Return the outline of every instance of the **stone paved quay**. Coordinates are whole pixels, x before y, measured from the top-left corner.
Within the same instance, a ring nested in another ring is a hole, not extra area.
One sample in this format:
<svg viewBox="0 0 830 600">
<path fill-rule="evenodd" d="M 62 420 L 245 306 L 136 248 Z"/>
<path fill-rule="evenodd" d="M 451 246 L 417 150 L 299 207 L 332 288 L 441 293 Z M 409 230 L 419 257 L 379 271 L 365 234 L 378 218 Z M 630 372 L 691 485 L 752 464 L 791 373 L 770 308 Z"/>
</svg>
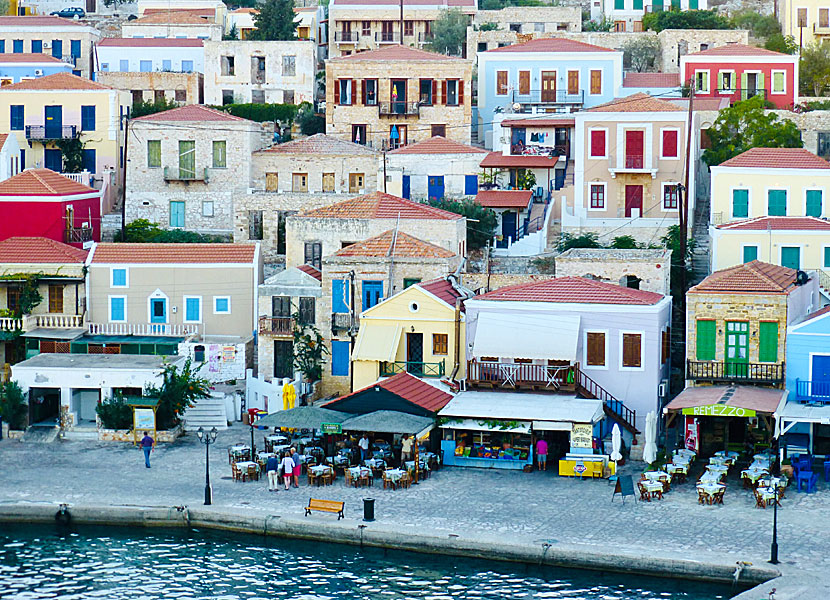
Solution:
<svg viewBox="0 0 830 600">
<path fill-rule="evenodd" d="M 723 506 L 700 506 L 692 482 L 676 486 L 662 500 L 644 504 L 628 498 L 623 506 L 618 497 L 611 503 L 612 487 L 604 480 L 578 481 L 548 473 L 446 468 L 410 489 L 346 488 L 341 476 L 329 487 L 309 488 L 304 476 L 299 490 L 268 492 L 265 481 L 233 482 L 226 449 L 234 442 L 250 443 L 249 429 L 238 425 L 222 432 L 211 450 L 211 467 L 215 506 L 239 510 L 265 510 L 277 515 L 300 517 L 309 497 L 345 500 L 347 519 L 362 519 L 362 497 L 375 497 L 377 522 L 402 529 L 442 531 L 462 535 L 485 533 L 510 541 L 540 544 L 547 540 L 603 551 L 641 552 L 703 560 L 749 560 L 759 564 L 768 559 L 773 511 L 755 508 L 751 493 L 742 489 L 735 473 L 731 473 Z M 144 468 L 142 451 L 127 444 L 63 441 L 50 444 L 23 443 L 16 440 L 0 440 L 0 503 L 50 502 L 151 506 L 202 505 L 204 485 L 204 448 L 192 433 L 169 445 L 160 445 L 152 456 L 153 469 Z M 823 571 L 830 567 L 830 487 L 821 481 L 817 492 L 809 495 L 789 489 L 779 511 L 779 543 L 783 570 Z M 625 466 L 623 472 L 638 473 L 643 464 Z M 335 517 L 319 513 L 310 518 L 323 520 Z M 262 432 L 256 432 L 257 444 L 262 444 Z"/>
</svg>

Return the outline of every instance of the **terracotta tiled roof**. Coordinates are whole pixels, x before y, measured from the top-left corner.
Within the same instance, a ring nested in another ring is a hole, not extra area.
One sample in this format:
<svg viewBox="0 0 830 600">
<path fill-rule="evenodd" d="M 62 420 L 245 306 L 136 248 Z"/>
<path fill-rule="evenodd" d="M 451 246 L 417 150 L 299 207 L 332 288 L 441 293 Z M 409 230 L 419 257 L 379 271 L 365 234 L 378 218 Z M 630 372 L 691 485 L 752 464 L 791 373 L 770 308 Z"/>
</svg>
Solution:
<svg viewBox="0 0 830 600">
<path fill-rule="evenodd" d="M 523 43 L 515 44 L 486 51 L 485 53 L 526 52 L 538 52 L 542 53 L 555 52 L 569 53 L 578 52 L 619 52 L 611 49 L 590 44 L 583 42 L 562 38 L 537 38 Z"/>
<path fill-rule="evenodd" d="M 511 167 L 540 168 L 553 168 L 560 157 L 556 156 L 551 157 L 547 156 L 504 155 L 500 152 L 490 152 L 479 165 L 483 168 Z"/>
<path fill-rule="evenodd" d="M 216 109 L 201 105 L 185 105 L 173 109 L 136 118 L 134 121 L 155 121 L 159 122 L 180 121 L 196 122 L 213 121 L 247 121 L 247 120 Z"/>
<path fill-rule="evenodd" d="M 250 7 L 241 7 L 229 12 L 232 14 L 258 14 L 259 12 L 258 10 Z M 295 11 L 297 10 L 295 7 Z"/>
<path fill-rule="evenodd" d="M 564 117 L 560 118 L 550 117 L 526 117 L 528 118 L 509 119 L 502 121 L 501 126 L 506 127 L 573 127 L 576 119 Z"/>
<path fill-rule="evenodd" d="M 0 63 L 62 63 L 63 61 L 47 54 L 41 53 L 2 53 L 0 56 Z"/>
<path fill-rule="evenodd" d="M 830 231 L 830 221 L 813 217 L 789 216 L 764 216 L 755 218 L 728 223 L 717 226 L 717 229 L 728 231 L 756 231 L 760 230 L 783 231 L 819 230 Z"/>
<path fill-rule="evenodd" d="M 196 12 L 170 10 L 163 12 L 149 14 L 145 12 L 145 16 L 128 23 L 126 25 L 167 24 L 183 24 L 206 25 L 212 23 Z M 213 14 L 209 16 L 213 19 Z"/>
<path fill-rule="evenodd" d="M 43 168 L 35 168 L 26 170 L 5 180 L 0 182 L 0 196 L 65 196 L 96 193 L 94 189 L 66 177 L 49 169 Z"/>
<path fill-rule="evenodd" d="M 7 133 L 3 133 L 5 134 L 0 134 L 0 150 L 5 145 L 6 139 L 7 141 L 9 134 Z"/>
<path fill-rule="evenodd" d="M 369 155 L 377 155 L 378 152 L 367 146 L 355 143 L 322 133 L 318 133 L 311 136 L 294 140 L 273 146 L 258 152 L 265 153 L 306 154 L 331 155 L 354 155 L 358 154 Z"/>
<path fill-rule="evenodd" d="M 82 27 L 87 24 L 70 19 L 63 18 L 55 16 L 40 15 L 34 16 L 0 16 L 0 27 L 54 27 L 77 26 Z"/>
<path fill-rule="evenodd" d="M 404 372 L 379 381 L 321 406 L 336 410 L 336 405 L 346 399 L 365 392 L 377 386 L 400 397 L 407 401 L 431 412 L 436 412 L 445 407 L 454 396 L 408 373 Z"/>
<path fill-rule="evenodd" d="M 680 77 L 679 73 L 644 73 L 630 72 L 625 74 L 623 84 L 623 88 L 671 88 L 680 86 Z"/>
<path fill-rule="evenodd" d="M 802 319 L 801 323 L 803 323 L 830 312 L 830 304 L 814 312 L 809 314 Z"/>
<path fill-rule="evenodd" d="M 630 96 L 615 99 L 607 103 L 590 108 L 585 112 L 683 112 L 684 109 L 666 100 L 656 98 L 642 92 L 638 92 Z"/>
<path fill-rule="evenodd" d="M 204 47 L 204 40 L 198 39 L 158 38 L 105 38 L 97 44 L 101 47 Z"/>
<path fill-rule="evenodd" d="M 530 190 L 486 190 L 479 192 L 475 198 L 475 202 L 482 206 L 492 208 L 515 208 L 524 209 L 528 207 L 531 201 L 533 192 Z"/>
<path fill-rule="evenodd" d="M 758 56 L 785 57 L 795 59 L 789 55 L 774 51 L 768 50 L 763 48 L 741 44 L 727 44 L 720 46 L 693 53 L 687 55 L 687 57 L 714 56 L 728 56 L 732 57 L 745 56 Z"/>
<path fill-rule="evenodd" d="M 802 148 L 752 148 L 720 164 L 721 167 L 765 168 L 763 169 L 778 168 L 805 169 L 830 169 L 830 163 L 807 150 Z"/>
<path fill-rule="evenodd" d="M 519 301 L 565 303 L 631 305 L 653 305 L 663 299 L 662 294 L 628 288 L 613 284 L 580 277 L 563 277 L 507 286 L 478 296 L 474 299 L 502 301 Z"/>
<path fill-rule="evenodd" d="M 161 8 L 148 8 L 143 12 L 142 18 L 149 15 L 172 12 L 178 12 L 189 13 L 212 19 L 215 18 L 215 9 L 211 8 L 188 9 L 186 8 L 173 9 Z"/>
<path fill-rule="evenodd" d="M 698 284 L 690 289 L 688 293 L 747 293 L 788 294 L 795 286 L 796 270 L 781 266 L 761 262 L 756 260 L 750 262 L 721 270 L 711 274 Z"/>
<path fill-rule="evenodd" d="M 29 80 L 25 80 L 11 85 L 5 86 L 0 90 L 0 93 L 7 91 L 18 90 L 109 90 L 113 88 L 91 80 L 69 73 L 57 73 Z"/>
<path fill-rule="evenodd" d="M 436 136 L 429 139 L 413 144 L 407 145 L 389 152 L 388 154 L 470 154 L 474 153 L 487 154 L 486 150 L 457 142 L 447 139 L 441 136 Z"/>
<path fill-rule="evenodd" d="M 253 263 L 256 250 L 255 244 L 229 243 L 100 243 L 95 246 L 92 264 L 126 264 L 149 263 L 199 263 L 203 264 L 220 263 Z"/>
<path fill-rule="evenodd" d="M 76 248 L 44 237 L 12 237 L 0 242 L 0 264 L 13 264 L 44 263 L 55 264 L 62 263 L 83 264 L 87 256 L 87 251 Z"/>
<path fill-rule="evenodd" d="M 318 218 L 369 219 L 373 218 L 430 219 L 455 220 L 464 218 L 460 215 L 442 210 L 434 207 L 381 192 L 373 193 L 347 200 L 328 206 L 299 213 L 297 217 Z"/>
<path fill-rule="evenodd" d="M 322 279 L 321 271 L 311 265 L 302 265 L 298 267 L 297 266 L 298 270 L 302 271 L 310 275 L 319 281 Z"/>
<path fill-rule="evenodd" d="M 390 45 L 374 50 L 358 52 L 350 55 L 337 57 L 329 60 L 332 61 L 421 61 L 427 60 L 432 61 L 462 61 L 463 59 L 426 51 L 406 46 L 396 45 Z"/>
<path fill-rule="evenodd" d="M 457 299 L 462 295 L 455 289 L 450 281 L 447 277 L 443 277 L 437 279 L 416 284 L 420 288 L 439 298 L 448 304 L 454 307 Z"/>
<path fill-rule="evenodd" d="M 426 242 L 408 234 L 398 231 L 389 230 L 379 235 L 345 247 L 334 253 L 337 257 L 381 257 L 390 256 L 400 258 L 449 258 L 455 256 L 454 253 L 439 246 Z"/>
<path fill-rule="evenodd" d="M 404 0 L 404 6 L 428 6 L 451 7 L 462 7 L 475 8 L 476 4 L 475 0 Z M 399 7 L 401 3 L 397 0 L 334 0 L 331 5 L 350 5 L 373 6 L 378 6 Z"/>
</svg>

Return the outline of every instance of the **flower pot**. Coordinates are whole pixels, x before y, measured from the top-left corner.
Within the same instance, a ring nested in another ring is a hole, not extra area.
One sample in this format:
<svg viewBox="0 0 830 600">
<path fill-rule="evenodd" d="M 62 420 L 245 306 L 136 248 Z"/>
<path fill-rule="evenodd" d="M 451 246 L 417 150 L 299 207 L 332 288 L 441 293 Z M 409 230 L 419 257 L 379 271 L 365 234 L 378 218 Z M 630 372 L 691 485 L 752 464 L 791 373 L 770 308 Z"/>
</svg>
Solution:
<svg viewBox="0 0 830 600">
<path fill-rule="evenodd" d="M 794 473 L 794 470 L 792 465 L 781 465 L 780 470 L 781 474 L 786 476 L 792 478 Z"/>
</svg>

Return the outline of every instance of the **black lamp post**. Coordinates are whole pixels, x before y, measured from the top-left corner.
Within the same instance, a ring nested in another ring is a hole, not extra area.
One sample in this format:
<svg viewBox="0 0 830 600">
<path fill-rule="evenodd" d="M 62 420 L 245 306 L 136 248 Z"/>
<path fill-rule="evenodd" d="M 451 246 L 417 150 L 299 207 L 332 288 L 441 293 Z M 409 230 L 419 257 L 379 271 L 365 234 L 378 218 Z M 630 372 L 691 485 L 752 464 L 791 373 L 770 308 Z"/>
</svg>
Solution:
<svg viewBox="0 0 830 600">
<path fill-rule="evenodd" d="M 778 481 L 774 481 L 773 484 L 774 493 L 773 530 L 771 546 L 770 564 L 779 564 L 778 555 L 777 528 L 777 511 L 779 500 L 779 492 Z M 775 459 L 777 476 L 780 478 L 781 474 L 780 465 L 780 459 L 778 445 L 778 440 L 776 439 L 775 447 L 776 451 Z"/>
<path fill-rule="evenodd" d="M 205 445 L 206 451 L 206 461 L 205 465 L 206 469 L 205 499 L 204 504 L 207 505 L 212 505 L 212 491 L 210 483 L 209 470 L 209 446 L 217 440 L 218 430 L 214 427 L 206 433 L 203 428 L 199 427 L 196 433 L 199 441 Z"/>
<path fill-rule="evenodd" d="M 251 421 L 249 422 L 251 435 L 251 460 L 253 461 L 256 454 L 255 444 L 254 439 L 254 430 L 255 428 L 252 414 L 250 417 Z"/>
</svg>

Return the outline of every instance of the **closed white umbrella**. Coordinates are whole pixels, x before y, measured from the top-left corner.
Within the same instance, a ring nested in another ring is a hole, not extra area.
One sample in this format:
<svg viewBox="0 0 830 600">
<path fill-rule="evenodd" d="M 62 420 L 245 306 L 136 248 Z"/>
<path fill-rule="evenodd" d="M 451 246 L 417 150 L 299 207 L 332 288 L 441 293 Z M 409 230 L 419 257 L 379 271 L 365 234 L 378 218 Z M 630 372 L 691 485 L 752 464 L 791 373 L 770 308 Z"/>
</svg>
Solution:
<svg viewBox="0 0 830 600">
<path fill-rule="evenodd" d="M 615 423 L 612 430 L 612 451 L 610 457 L 611 460 L 615 462 L 621 460 L 622 456 L 620 451 L 621 447 L 621 433 L 618 424 Z"/>
<path fill-rule="evenodd" d="M 656 432 L 656 423 L 657 417 L 653 410 L 647 414 L 646 420 L 645 437 L 645 444 L 643 456 L 644 460 L 647 464 L 651 464 L 655 462 L 657 457 Z"/>
</svg>

